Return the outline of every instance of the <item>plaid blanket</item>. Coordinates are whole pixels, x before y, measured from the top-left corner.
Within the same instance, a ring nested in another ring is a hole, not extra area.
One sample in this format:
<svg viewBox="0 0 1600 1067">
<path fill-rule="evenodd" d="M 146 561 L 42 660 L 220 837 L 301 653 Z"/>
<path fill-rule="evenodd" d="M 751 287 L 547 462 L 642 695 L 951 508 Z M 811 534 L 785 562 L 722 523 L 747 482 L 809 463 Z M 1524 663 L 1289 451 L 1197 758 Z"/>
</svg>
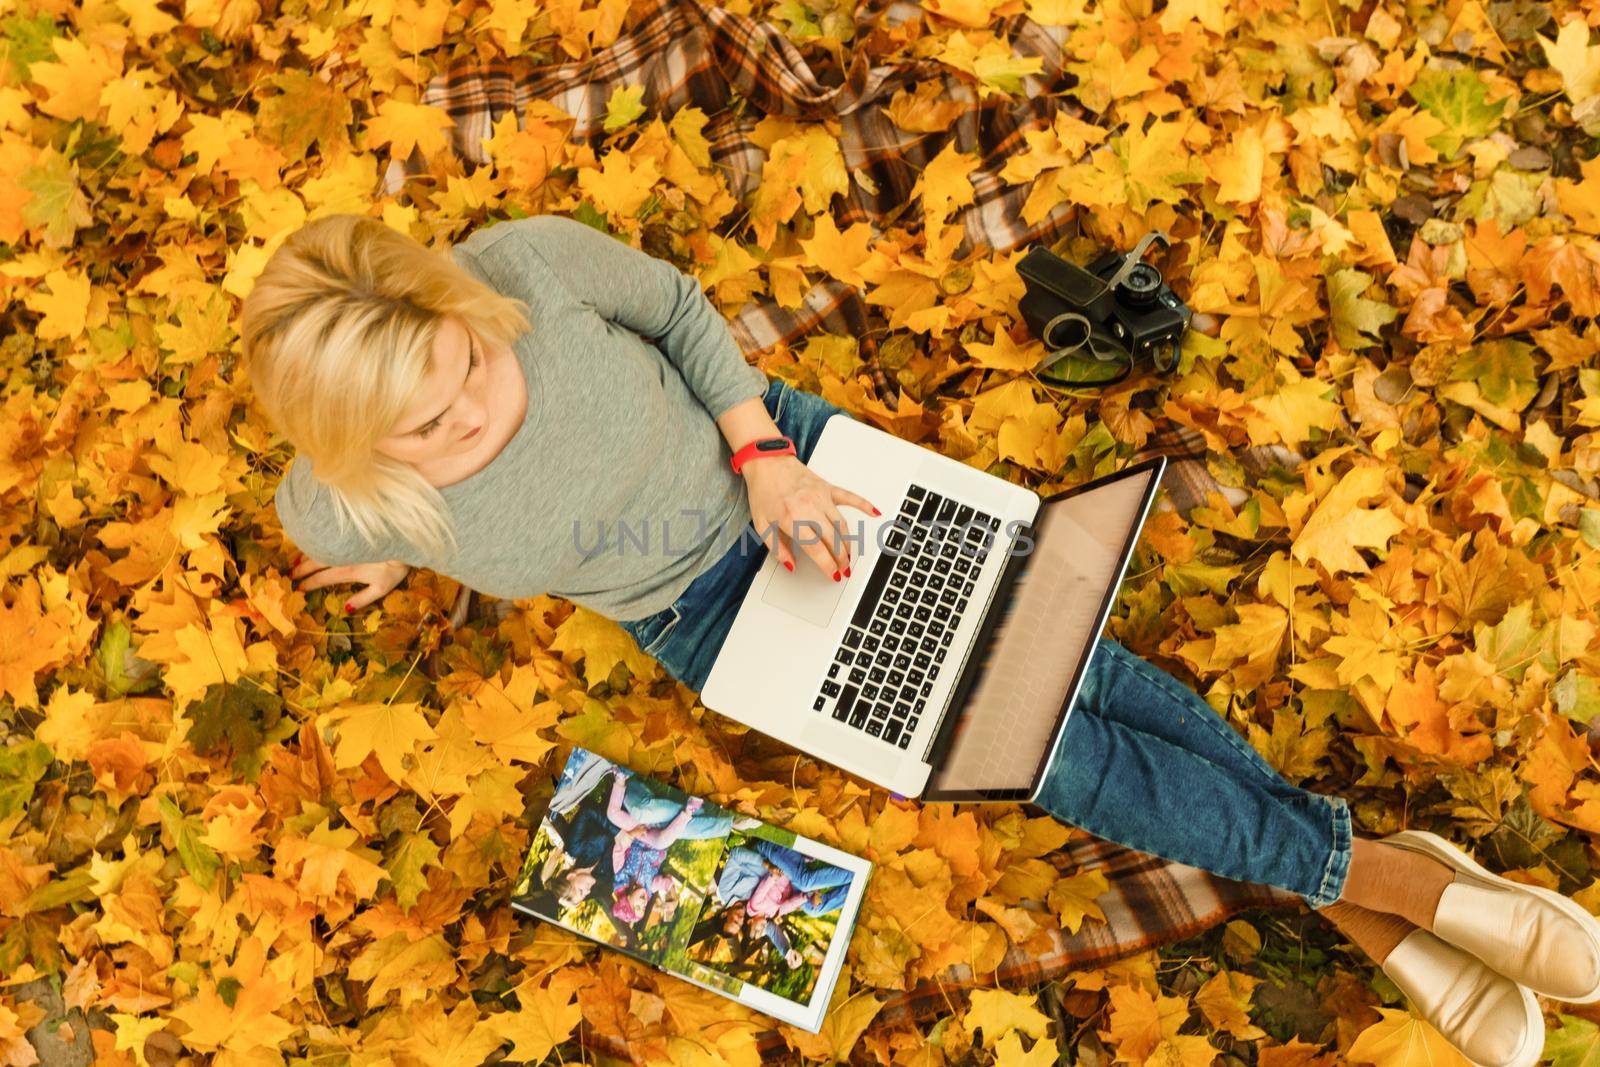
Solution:
<svg viewBox="0 0 1600 1067">
<path fill-rule="evenodd" d="M 966 76 L 933 61 L 869 67 L 859 51 L 842 70 L 825 49 L 802 51 L 776 27 L 694 0 L 637 0 L 616 43 L 589 59 L 539 67 L 506 60 L 460 63 L 432 81 L 421 100 L 452 116 L 451 148 L 463 163 L 488 163 L 483 143 L 500 117 L 543 100 L 573 117 L 572 139 L 595 144 L 602 138 L 607 99 L 621 86 L 644 86 L 643 103 L 657 114 L 695 105 L 711 116 L 705 130 L 715 164 L 741 198 L 758 188 L 765 153 L 750 137 L 757 122 L 769 115 L 836 122 L 846 167 L 867 173 L 876 192 L 856 181 L 832 209 L 838 225 L 898 223 L 920 171 L 949 144 L 982 160 L 969 176 L 976 198 L 955 217 L 965 234 L 960 252 L 1008 251 L 1057 237 L 1075 220 L 1072 205 L 1062 205 L 1030 228 L 1020 217 L 1029 186 L 1006 184 L 999 175 L 1009 157 L 1026 148 L 1025 133 L 1049 126 L 1060 108 L 1073 106 L 1062 98 L 1064 31 L 1013 15 L 999 29 L 1019 55 L 1040 57 L 1043 70 L 1026 78 L 1023 93 L 981 98 Z M 1062 870 L 1096 868 L 1105 871 L 1111 888 L 1100 900 L 1107 922 L 1086 922 L 1075 936 L 1057 931 L 1049 951 L 1029 954 L 1013 948 L 994 974 L 976 975 L 958 966 L 936 982 L 900 994 L 883 1006 L 874 1025 L 896 1025 L 949 1012 L 974 984 L 1025 985 L 1047 980 L 1189 936 L 1252 906 L 1292 904 L 1294 898 L 1268 887 L 1236 883 L 1096 840 L 1076 840 L 1049 857 Z M 859 290 L 830 278 L 814 285 L 796 310 L 760 298 L 742 308 L 730 325 L 747 356 L 799 341 L 815 330 L 858 337 L 879 398 L 893 408 L 897 390 L 872 357 L 872 313 Z M 1205 467 L 1206 444 L 1195 430 L 1160 422 L 1143 452 L 1173 458 L 1165 484 L 1171 505 L 1184 510 L 1222 488 Z M 962 103 L 964 111 L 943 134 L 908 133 L 891 123 L 886 106 L 897 89 L 939 81 L 942 99 Z M 873 21 L 889 25 L 923 16 L 921 5 L 893 1 L 858 14 L 863 33 Z M 391 163 L 383 182 L 390 195 L 430 168 L 430 161 L 415 153 Z M 1238 461 L 1257 469 L 1285 457 L 1271 448 L 1237 453 Z M 769 1057 L 783 1056 L 787 1045 L 775 1031 L 764 1036 L 760 1046 Z M 626 1057 L 629 1051 L 590 1033 L 595 1050 Z M 729 108 L 735 95 L 749 106 Z"/>
</svg>

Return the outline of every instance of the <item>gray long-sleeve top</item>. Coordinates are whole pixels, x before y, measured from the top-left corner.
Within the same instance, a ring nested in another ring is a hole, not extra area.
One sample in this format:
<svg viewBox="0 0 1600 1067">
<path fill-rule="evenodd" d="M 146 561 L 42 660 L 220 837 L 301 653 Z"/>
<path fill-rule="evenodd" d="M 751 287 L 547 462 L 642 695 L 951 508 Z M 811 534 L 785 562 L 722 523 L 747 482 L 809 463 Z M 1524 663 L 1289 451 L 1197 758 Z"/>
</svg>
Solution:
<svg viewBox="0 0 1600 1067">
<path fill-rule="evenodd" d="M 537 215 L 483 227 L 452 248 L 454 259 L 501 292 L 528 302 L 532 327 L 512 345 L 527 384 L 528 404 L 521 429 L 486 467 L 441 491 L 456 529 L 459 549 L 440 557 L 392 536 L 376 546 L 339 524 L 328 491 L 303 457 L 294 461 L 278 486 L 275 503 L 284 531 L 309 557 L 331 565 L 397 559 L 452 577 L 483 593 L 510 598 L 557 594 L 614 619 L 637 620 L 665 608 L 720 557 L 751 518 L 746 485 L 728 466 L 729 449 L 714 420 L 737 403 L 765 393 L 766 376 L 745 361 L 723 319 L 692 277 L 576 220 Z"/>
</svg>

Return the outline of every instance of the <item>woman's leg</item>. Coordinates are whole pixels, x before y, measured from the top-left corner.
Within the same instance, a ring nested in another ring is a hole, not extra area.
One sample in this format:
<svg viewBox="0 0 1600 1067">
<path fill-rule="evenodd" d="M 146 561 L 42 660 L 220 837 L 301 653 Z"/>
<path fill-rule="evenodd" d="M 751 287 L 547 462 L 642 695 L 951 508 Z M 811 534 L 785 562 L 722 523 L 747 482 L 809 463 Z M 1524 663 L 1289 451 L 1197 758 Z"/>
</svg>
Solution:
<svg viewBox="0 0 1600 1067">
<path fill-rule="evenodd" d="M 1338 901 L 1350 867 L 1352 836 L 1349 808 L 1342 799 L 1309 793 L 1291 786 L 1193 691 L 1112 641 L 1100 642 L 1037 801 L 1047 811 L 1104 839 L 1237 880 L 1265 883 L 1302 895 L 1313 908 Z"/>
<path fill-rule="evenodd" d="M 592 791 L 606 777 L 612 766 L 609 762 L 591 752 L 582 751 L 569 761 L 551 799 L 549 811 L 554 814 L 561 814 L 571 809 Z"/>
<path fill-rule="evenodd" d="M 1073 717 L 1095 720 L 1070 724 L 1042 798 L 1054 795 L 1065 819 L 1108 839 L 1233 878 L 1267 883 L 1302 894 L 1316 908 L 1340 902 L 1327 916 L 1380 962 L 1388 949 L 1416 925 L 1431 929 L 1433 911 L 1452 874 L 1441 864 L 1371 840 L 1353 838 L 1347 805 L 1339 798 L 1311 793 L 1291 785 L 1193 690 L 1113 640 L 1101 639 Z M 1149 819 L 1149 801 L 1123 816 L 1113 798 L 1099 818 L 1108 829 L 1099 830 L 1065 814 L 1065 804 L 1084 805 L 1088 783 L 1081 757 L 1095 746 L 1102 760 L 1128 758 L 1160 769 L 1156 805 L 1167 799 L 1185 804 L 1176 820 Z M 1140 833 L 1152 848 L 1119 837 L 1117 833 Z M 1077 735 L 1084 737 L 1077 754 L 1069 751 Z M 1314 886 L 1307 876 L 1320 871 Z"/>
<path fill-rule="evenodd" d="M 1190 687 L 1113 639 L 1099 638 L 1090 669 L 1099 682 L 1096 714 L 1183 747 L 1243 778 L 1257 780 L 1264 789 L 1275 795 L 1298 796 L 1308 795 L 1286 781 L 1256 750 Z"/>
<path fill-rule="evenodd" d="M 652 827 L 663 827 L 676 818 L 683 809 L 683 804 L 675 799 L 658 794 L 644 780 L 631 775 L 625 787 L 624 802 L 628 813 L 642 825 Z M 729 811 L 708 805 L 691 816 L 678 835 L 678 839 L 695 840 L 723 837 L 730 831 L 733 817 Z"/>
<path fill-rule="evenodd" d="M 806 893 L 848 886 L 853 880 L 853 874 L 849 871 L 821 861 L 811 861 L 792 849 L 764 840 L 756 840 L 753 844 L 758 852 L 782 871 L 796 889 Z"/>
</svg>

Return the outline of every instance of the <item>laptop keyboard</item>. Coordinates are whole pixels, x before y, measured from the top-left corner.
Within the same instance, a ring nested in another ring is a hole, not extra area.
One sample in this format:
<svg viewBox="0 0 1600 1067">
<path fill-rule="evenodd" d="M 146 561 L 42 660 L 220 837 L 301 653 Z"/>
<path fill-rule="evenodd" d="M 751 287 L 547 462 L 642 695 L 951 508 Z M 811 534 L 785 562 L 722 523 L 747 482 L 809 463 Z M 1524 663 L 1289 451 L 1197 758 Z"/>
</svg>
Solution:
<svg viewBox="0 0 1600 1067">
<path fill-rule="evenodd" d="M 953 636 L 968 607 L 981 568 L 1001 523 L 998 518 L 913 482 L 883 539 L 884 550 L 880 553 L 812 707 L 881 741 L 906 750 L 946 659 Z"/>
</svg>

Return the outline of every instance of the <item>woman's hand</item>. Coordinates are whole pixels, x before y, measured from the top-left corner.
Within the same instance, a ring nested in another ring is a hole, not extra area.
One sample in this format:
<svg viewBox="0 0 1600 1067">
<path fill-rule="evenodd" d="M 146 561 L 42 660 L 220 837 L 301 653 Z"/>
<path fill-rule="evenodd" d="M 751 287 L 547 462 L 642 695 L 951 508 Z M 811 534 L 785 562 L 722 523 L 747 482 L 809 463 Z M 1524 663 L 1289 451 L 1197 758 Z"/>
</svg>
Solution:
<svg viewBox="0 0 1600 1067">
<path fill-rule="evenodd" d="M 850 573 L 852 554 L 844 535 L 856 533 L 839 512 L 839 505 L 848 505 L 874 517 L 881 512 L 863 497 L 827 482 L 793 455 L 753 459 L 741 469 L 747 483 L 754 528 L 788 570 L 795 570 L 793 545 L 797 545 L 824 573 L 837 581 Z M 768 535 L 775 528 L 777 538 Z"/>
<path fill-rule="evenodd" d="M 301 557 L 290 570 L 290 577 L 297 580 L 297 588 L 306 591 L 338 584 L 354 584 L 362 586 L 344 605 L 344 611 L 348 614 L 371 604 L 398 586 L 410 572 L 410 566 L 400 561 L 333 566 L 326 565 L 307 557 Z"/>
</svg>

